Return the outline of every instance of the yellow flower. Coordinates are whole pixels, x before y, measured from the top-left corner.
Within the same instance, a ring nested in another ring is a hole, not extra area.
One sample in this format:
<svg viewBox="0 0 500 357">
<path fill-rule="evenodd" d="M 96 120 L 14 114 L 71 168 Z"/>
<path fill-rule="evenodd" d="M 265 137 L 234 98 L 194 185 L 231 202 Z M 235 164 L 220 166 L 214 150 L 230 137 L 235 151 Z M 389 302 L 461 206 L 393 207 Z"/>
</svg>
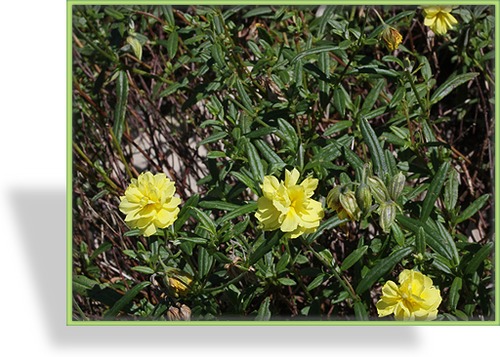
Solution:
<svg viewBox="0 0 500 357">
<path fill-rule="evenodd" d="M 193 276 L 185 272 L 175 268 L 172 268 L 167 271 L 167 274 L 165 279 L 168 288 L 171 294 L 176 297 L 185 296 L 189 290 L 191 285 L 193 281 Z"/>
<path fill-rule="evenodd" d="M 258 209 L 255 215 L 263 230 L 275 230 L 279 228 L 290 238 L 295 238 L 305 233 L 310 233 L 315 231 L 324 215 L 324 213 L 321 203 L 311 198 L 318 183 L 318 179 L 308 178 L 304 179 L 300 185 L 296 184 L 300 175 L 297 169 L 291 171 L 285 170 L 285 180 L 280 182 L 275 176 L 265 176 L 261 188 L 264 195 L 257 200 Z"/>
<path fill-rule="evenodd" d="M 389 281 L 382 287 L 382 296 L 376 305 L 378 312 L 380 318 L 394 313 L 396 320 L 414 321 L 415 320 L 433 320 L 437 317 L 438 307 L 442 300 L 439 289 L 433 286 L 432 280 L 428 277 L 417 271 L 409 270 L 403 270 L 400 274 L 398 279 L 400 284 L 399 288 L 393 281 Z"/>
<path fill-rule="evenodd" d="M 121 201 L 119 207 L 120 211 L 126 214 L 125 222 L 132 228 L 139 228 L 144 236 L 150 236 L 156 233 L 158 228 L 165 228 L 173 224 L 176 219 L 179 212 L 178 206 L 181 201 L 178 197 L 174 197 L 175 189 L 175 184 L 167 178 L 165 174 L 161 173 L 154 175 L 150 172 L 140 173 L 138 179 L 132 179 L 130 184 L 126 190 L 124 196 L 119 197 Z"/>
<path fill-rule="evenodd" d="M 450 13 L 452 10 L 452 6 L 431 6 L 429 7 L 423 7 L 424 15 L 425 13 L 424 25 L 429 26 L 433 32 L 439 35 L 443 35 L 456 24 L 458 23 L 454 16 Z"/>
<path fill-rule="evenodd" d="M 402 36 L 398 31 L 398 30 L 393 27 L 386 25 L 384 29 L 381 34 L 381 38 L 385 44 L 389 51 L 393 51 L 398 48 L 402 41 Z"/>
</svg>

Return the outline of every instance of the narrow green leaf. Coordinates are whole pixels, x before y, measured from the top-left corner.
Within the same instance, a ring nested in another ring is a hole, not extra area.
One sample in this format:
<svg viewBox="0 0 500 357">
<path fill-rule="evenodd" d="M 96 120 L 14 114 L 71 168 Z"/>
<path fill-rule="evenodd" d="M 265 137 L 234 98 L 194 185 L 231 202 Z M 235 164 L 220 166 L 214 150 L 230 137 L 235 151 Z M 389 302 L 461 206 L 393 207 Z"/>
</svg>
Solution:
<svg viewBox="0 0 500 357">
<path fill-rule="evenodd" d="M 471 73 L 467 73 L 459 75 L 454 76 L 454 75 L 450 76 L 440 87 L 435 90 L 430 99 L 430 104 L 434 104 L 442 100 L 446 96 L 448 95 L 455 89 L 459 86 L 470 81 L 480 74 L 472 71 Z"/>
<path fill-rule="evenodd" d="M 344 260 L 341 265 L 341 271 L 345 271 L 351 267 L 357 262 L 361 259 L 368 249 L 369 247 L 366 245 L 356 249 L 347 256 Z"/>
<path fill-rule="evenodd" d="M 279 129 L 276 133 L 280 138 L 285 141 L 290 149 L 295 153 L 297 152 L 299 140 L 296 132 L 294 127 L 287 121 L 281 118 L 278 118 Z"/>
<path fill-rule="evenodd" d="M 210 209 L 215 209 L 220 210 L 231 211 L 240 207 L 240 205 L 224 201 L 216 200 L 212 200 L 214 201 L 203 201 L 199 202 L 199 206 L 203 208 Z"/>
<path fill-rule="evenodd" d="M 378 99 L 380 95 L 380 93 L 383 88 L 385 84 L 385 79 L 379 79 L 370 91 L 363 102 L 360 113 L 365 114 L 369 112 L 373 107 Z"/>
<path fill-rule="evenodd" d="M 416 245 L 416 249 L 417 253 L 424 254 L 426 249 L 426 236 L 424 228 L 421 225 L 418 229 L 418 232 L 415 237 L 416 239 L 415 241 Z"/>
<path fill-rule="evenodd" d="M 460 291 L 462 287 L 462 278 L 458 277 L 455 277 L 450 288 L 449 293 L 448 302 L 448 306 L 451 311 L 453 311 L 456 309 L 460 296 Z"/>
<path fill-rule="evenodd" d="M 254 111 L 252 102 L 245 89 L 242 82 L 238 79 L 235 82 L 236 87 L 239 97 L 240 100 L 244 107 L 251 113 Z"/>
<path fill-rule="evenodd" d="M 320 274 L 309 284 L 308 285 L 306 288 L 307 291 L 310 291 L 316 288 L 322 284 L 325 278 L 325 274 Z"/>
<path fill-rule="evenodd" d="M 405 245 L 405 236 L 398 224 L 392 224 L 391 227 L 392 236 L 398 245 L 402 247 L 403 246 Z"/>
<path fill-rule="evenodd" d="M 272 14 L 276 11 L 271 8 L 272 7 L 266 6 L 260 6 L 250 10 L 243 15 L 243 18 L 247 18 L 257 16 L 269 14 Z"/>
<path fill-rule="evenodd" d="M 145 288 L 151 284 L 149 281 L 145 281 L 138 284 L 132 288 L 121 298 L 108 310 L 104 313 L 103 318 L 112 318 L 117 316 L 119 312 L 125 310 L 135 297 L 139 293 Z"/>
<path fill-rule="evenodd" d="M 126 71 L 120 70 L 116 79 L 116 97 L 117 97 L 115 110 L 114 112 L 114 116 L 113 133 L 116 138 L 118 143 L 120 143 L 125 126 L 125 118 L 127 106 L 129 89 L 129 84 L 127 75 Z"/>
<path fill-rule="evenodd" d="M 356 293 L 361 294 L 370 289 L 379 279 L 392 270 L 395 265 L 412 252 L 412 247 L 406 247 L 395 251 L 387 257 L 380 260 L 365 276 L 360 282 L 356 288 Z"/>
<path fill-rule="evenodd" d="M 429 220 L 426 224 L 438 232 L 438 237 L 446 246 L 448 250 L 451 254 L 452 261 L 457 265 L 460 263 L 460 259 L 456 245 L 454 239 L 448 231 L 441 222 L 437 221 Z"/>
<path fill-rule="evenodd" d="M 396 217 L 397 221 L 401 224 L 401 226 L 410 231 L 416 236 L 418 233 L 420 227 L 423 227 L 426 234 L 426 244 L 437 253 L 451 261 L 454 259 L 454 253 L 451 247 L 448 246 L 443 240 L 439 238 L 439 232 L 433 229 L 428 224 L 422 225 L 421 221 L 402 215 L 397 215 Z"/>
<path fill-rule="evenodd" d="M 346 93 L 341 84 L 339 87 L 334 89 L 333 99 L 333 103 L 335 108 L 340 115 L 341 117 L 345 117 L 346 107 Z"/>
<path fill-rule="evenodd" d="M 213 44 L 211 48 L 211 52 L 212 56 L 219 68 L 223 69 L 227 67 L 227 64 L 225 60 L 225 55 L 221 45 L 217 42 Z"/>
<path fill-rule="evenodd" d="M 249 213 L 254 212 L 257 208 L 257 204 L 256 202 L 252 202 L 239 207 L 233 210 L 222 217 L 217 221 L 218 224 L 222 224 L 228 221 L 237 217 L 243 216 Z"/>
<path fill-rule="evenodd" d="M 182 207 L 174 224 L 174 229 L 176 232 L 179 231 L 184 224 L 189 218 L 191 214 L 190 208 L 196 206 L 198 203 L 200 198 L 199 194 L 196 194 L 192 196 L 182 205 Z"/>
<path fill-rule="evenodd" d="M 105 242 L 102 244 L 91 254 L 90 259 L 91 261 L 95 259 L 96 257 L 112 248 L 113 246 L 114 245 L 110 242 Z"/>
<path fill-rule="evenodd" d="M 490 197 L 489 194 L 484 194 L 477 199 L 464 210 L 462 212 L 456 219 L 455 223 L 460 223 L 470 218 L 478 211 L 483 207 Z"/>
<path fill-rule="evenodd" d="M 356 320 L 361 321 L 365 321 L 369 320 L 369 318 L 366 306 L 365 306 L 364 302 L 360 301 L 356 301 L 354 304 L 354 308 L 355 316 Z"/>
<path fill-rule="evenodd" d="M 200 141 L 197 145 L 200 146 L 210 143 L 218 141 L 222 139 L 228 135 L 228 133 L 223 131 L 219 132 L 216 132 L 211 135 L 208 137 Z"/>
<path fill-rule="evenodd" d="M 246 152 L 248 157 L 250 169 L 253 175 L 254 180 L 257 182 L 262 182 L 264 177 L 264 168 L 260 157 L 254 145 L 250 141 L 246 141 Z"/>
<path fill-rule="evenodd" d="M 309 245 L 310 244 L 316 239 L 322 235 L 325 230 L 329 230 L 341 225 L 342 224 L 348 221 L 348 219 L 347 218 L 343 219 L 339 219 L 337 215 L 335 215 L 323 222 L 322 222 L 316 231 L 306 236 L 306 241 Z"/>
<path fill-rule="evenodd" d="M 203 279 L 210 271 L 212 267 L 214 259 L 213 258 L 204 247 L 199 246 L 198 251 L 198 275 L 200 279 Z"/>
<path fill-rule="evenodd" d="M 382 147 L 374 131 L 371 126 L 365 118 L 361 116 L 360 121 L 360 127 L 363 138 L 369 149 L 375 173 L 381 178 L 385 178 L 388 169 L 386 161 Z"/>
<path fill-rule="evenodd" d="M 443 202 L 445 207 L 448 212 L 454 209 L 456 205 L 458 197 L 459 175 L 457 171 L 452 167 L 451 167 L 446 184 L 445 184 L 443 196 Z"/>
<path fill-rule="evenodd" d="M 179 36 L 177 31 L 174 31 L 170 33 L 170 34 L 167 41 L 167 51 L 170 58 L 170 60 L 174 58 L 177 52 L 178 48 Z"/>
<path fill-rule="evenodd" d="M 200 227 L 204 229 L 213 235 L 217 234 L 216 233 L 216 227 L 214 222 L 206 213 L 195 207 L 191 207 L 191 210 L 193 210 L 200 224 Z"/>
<path fill-rule="evenodd" d="M 135 266 L 130 269 L 141 273 L 148 274 L 153 274 L 155 271 L 152 269 L 146 266 Z"/>
<path fill-rule="evenodd" d="M 450 162 L 445 162 L 440 166 L 435 175 L 429 187 L 426 195 L 422 205 L 422 209 L 420 217 L 421 222 L 425 223 L 430 215 L 434 207 L 442 188 L 444 184 L 445 179 L 450 166 Z"/>
<path fill-rule="evenodd" d="M 275 231 L 271 238 L 266 240 L 257 247 L 254 252 L 250 254 L 249 260 L 249 264 L 251 265 L 255 264 L 258 260 L 272 249 L 275 244 L 279 241 L 280 235 L 277 230 Z"/>
<path fill-rule="evenodd" d="M 333 134 L 344 130 L 352 126 L 352 121 L 346 120 L 342 120 L 344 121 L 340 121 L 329 127 L 325 130 L 323 134 L 324 136 L 328 136 Z"/>
<path fill-rule="evenodd" d="M 470 261 L 466 267 L 465 268 L 464 273 L 467 275 L 472 274 L 477 271 L 481 263 L 489 256 L 493 246 L 493 242 L 489 242 L 480 249 L 479 250 Z"/>
<path fill-rule="evenodd" d="M 302 59 L 307 56 L 315 54 L 317 54 L 325 52 L 331 52 L 339 50 L 343 50 L 348 48 L 350 44 L 350 42 L 346 41 L 339 46 L 337 45 L 326 45 L 320 46 L 307 50 L 304 51 L 295 56 L 291 61 L 292 64 Z"/>
<path fill-rule="evenodd" d="M 263 301 L 260 306 L 255 319 L 257 321 L 269 321 L 271 317 L 271 313 L 269 308 L 270 304 L 270 298 L 268 295 Z"/>
<path fill-rule="evenodd" d="M 242 172 L 231 171 L 230 174 L 244 184 L 249 188 L 255 193 L 258 194 L 259 190 L 257 186 L 260 183 L 256 183 L 251 177 L 246 174 Z"/>
<path fill-rule="evenodd" d="M 280 284 L 287 286 L 292 286 L 296 285 L 296 283 L 293 279 L 287 278 L 280 278 L 277 280 L 281 283 Z"/>
<path fill-rule="evenodd" d="M 258 139 L 259 140 L 254 140 L 254 145 L 260 152 L 269 165 L 268 167 L 267 174 L 272 174 L 280 170 L 286 166 L 286 165 L 283 161 L 276 153 L 267 143 L 262 140 Z"/>
<path fill-rule="evenodd" d="M 279 274 L 287 270 L 287 267 L 290 261 L 290 256 L 289 254 L 285 252 L 281 257 L 276 265 L 276 273 Z"/>
</svg>

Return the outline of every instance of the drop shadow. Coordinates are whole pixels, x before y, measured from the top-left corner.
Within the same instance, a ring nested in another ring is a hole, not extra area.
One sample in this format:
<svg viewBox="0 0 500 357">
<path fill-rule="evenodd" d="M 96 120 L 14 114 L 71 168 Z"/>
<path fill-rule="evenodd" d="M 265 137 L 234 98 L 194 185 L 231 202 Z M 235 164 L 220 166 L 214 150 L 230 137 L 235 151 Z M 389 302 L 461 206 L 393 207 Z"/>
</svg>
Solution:
<svg viewBox="0 0 500 357">
<path fill-rule="evenodd" d="M 417 326 L 411 326 L 209 326 L 66 326 L 66 245 L 66 215 L 71 213 L 71 209 L 66 210 L 66 193 L 64 188 L 48 187 L 46 188 L 16 188 L 9 190 L 9 202 L 15 213 L 16 220 L 22 236 L 22 247 L 26 254 L 26 264 L 31 274 L 28 278 L 38 293 L 37 303 L 46 323 L 45 333 L 48 341 L 56 347 L 98 348 L 113 349 L 120 347 L 142 350 L 147 347 L 161 347 L 191 349 L 214 347 L 233 348 L 237 351 L 242 348 L 255 347 L 273 349 L 283 348 L 304 349 L 338 347 L 342 348 L 381 349 L 385 351 L 418 346 L 420 340 Z M 26 217 L 30 218 L 30 223 L 26 225 Z"/>
</svg>

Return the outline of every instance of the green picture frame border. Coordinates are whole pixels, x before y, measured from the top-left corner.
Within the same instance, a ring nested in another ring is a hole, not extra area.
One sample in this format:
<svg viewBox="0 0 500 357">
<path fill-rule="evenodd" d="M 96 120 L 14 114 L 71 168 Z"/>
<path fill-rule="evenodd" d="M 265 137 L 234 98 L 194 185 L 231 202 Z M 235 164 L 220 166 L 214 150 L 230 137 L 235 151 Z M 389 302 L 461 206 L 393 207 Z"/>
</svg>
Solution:
<svg viewBox="0 0 500 357">
<path fill-rule="evenodd" d="M 72 123 L 72 11 L 74 5 L 170 5 L 174 6 L 191 5 L 336 5 L 406 5 L 410 6 L 435 5 L 436 1 L 422 0 L 417 2 L 401 0 L 353 0 L 349 1 L 301 0 L 220 0 L 216 1 L 208 0 L 178 0 L 174 1 L 158 0 L 66 0 L 66 102 L 66 249 L 66 326 L 73 326 L 500 326 L 500 248 L 496 236 L 500 226 L 500 208 L 494 197 L 494 240 L 495 245 L 494 256 L 495 310 L 495 319 L 487 321 L 358 321 L 248 321 L 244 320 L 238 321 L 72 321 L 72 298 L 73 294 L 72 283 L 72 236 L 73 232 L 72 219 L 73 170 L 72 135 L 73 130 Z M 495 181 L 494 186 L 494 192 L 500 192 L 500 128 L 500 91 L 495 90 L 495 126 L 494 137 L 495 141 L 494 164 Z M 487 5 L 495 7 L 495 18 L 500 19 L 500 0 L 474 1 L 450 0 L 440 0 L 439 5 Z M 500 26 L 496 25 L 495 30 L 495 88 L 497 88 L 500 78 L 500 58 L 499 54 L 500 44 Z"/>
</svg>

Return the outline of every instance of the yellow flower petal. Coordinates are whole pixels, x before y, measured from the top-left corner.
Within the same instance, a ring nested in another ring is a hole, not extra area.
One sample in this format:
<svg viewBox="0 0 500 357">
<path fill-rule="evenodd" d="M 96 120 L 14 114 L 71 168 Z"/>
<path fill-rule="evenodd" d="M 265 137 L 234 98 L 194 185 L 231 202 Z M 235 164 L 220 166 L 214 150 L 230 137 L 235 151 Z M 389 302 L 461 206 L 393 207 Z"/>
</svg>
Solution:
<svg viewBox="0 0 500 357">
<path fill-rule="evenodd" d="M 178 206 L 181 202 L 180 198 L 172 196 L 175 194 L 175 184 L 167 178 L 165 174 L 161 173 L 154 175 L 150 172 L 145 172 L 140 174 L 137 179 L 132 179 L 130 184 L 121 198 L 119 208 L 122 213 L 126 214 L 125 221 L 131 228 L 138 228 L 144 236 L 149 236 L 157 233 L 157 230 L 165 228 L 173 224 L 177 218 L 179 210 Z"/>
</svg>

